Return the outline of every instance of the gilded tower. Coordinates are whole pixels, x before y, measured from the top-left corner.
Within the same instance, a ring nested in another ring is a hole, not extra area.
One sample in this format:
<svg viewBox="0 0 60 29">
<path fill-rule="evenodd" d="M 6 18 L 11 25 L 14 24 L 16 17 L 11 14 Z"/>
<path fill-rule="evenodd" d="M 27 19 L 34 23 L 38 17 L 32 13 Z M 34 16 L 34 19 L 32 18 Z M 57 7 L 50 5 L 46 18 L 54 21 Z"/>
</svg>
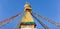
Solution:
<svg viewBox="0 0 60 29">
<path fill-rule="evenodd" d="M 23 29 L 28 28 L 29 29 L 29 28 L 33 29 L 36 28 L 36 25 L 33 19 L 31 14 L 30 14 L 32 10 L 32 9 L 29 3 L 27 2 L 29 1 L 27 1 L 24 7 L 24 12 L 25 10 L 24 16 L 22 17 L 20 25 L 20 29 Z"/>
</svg>

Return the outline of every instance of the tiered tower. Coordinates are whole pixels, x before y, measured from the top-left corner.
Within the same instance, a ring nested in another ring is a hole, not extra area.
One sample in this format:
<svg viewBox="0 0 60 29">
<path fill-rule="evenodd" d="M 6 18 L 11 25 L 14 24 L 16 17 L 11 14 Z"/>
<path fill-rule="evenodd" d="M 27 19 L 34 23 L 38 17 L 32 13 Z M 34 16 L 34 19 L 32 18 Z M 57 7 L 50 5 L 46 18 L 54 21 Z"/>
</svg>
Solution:
<svg viewBox="0 0 60 29">
<path fill-rule="evenodd" d="M 36 25 L 33 19 L 31 14 L 30 14 L 32 10 L 32 9 L 29 3 L 27 2 L 29 1 L 27 1 L 24 7 L 24 12 L 25 10 L 24 16 L 22 18 L 20 25 L 20 29 L 32 29 L 36 28 Z"/>
</svg>

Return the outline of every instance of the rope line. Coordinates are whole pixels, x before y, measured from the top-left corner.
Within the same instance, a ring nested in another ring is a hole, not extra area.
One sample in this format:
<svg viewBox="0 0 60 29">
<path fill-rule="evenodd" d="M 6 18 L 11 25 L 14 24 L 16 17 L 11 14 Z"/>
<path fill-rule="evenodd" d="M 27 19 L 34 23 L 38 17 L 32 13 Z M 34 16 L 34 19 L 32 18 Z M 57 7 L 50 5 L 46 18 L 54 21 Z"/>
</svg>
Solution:
<svg viewBox="0 0 60 29">
<path fill-rule="evenodd" d="M 31 13 L 32 16 L 44 27 L 44 29 L 48 29 L 50 28 L 41 21 L 37 18 L 35 17 L 37 16 L 35 16 Z"/>
<path fill-rule="evenodd" d="M 40 18 L 41 18 L 50 23 L 56 25 L 54 26 L 60 27 L 60 23 L 56 22 L 51 19 L 47 18 L 36 13 L 32 12 L 32 13 Z"/>
<path fill-rule="evenodd" d="M 15 20 L 13 19 L 21 15 L 23 13 L 21 12 L 17 14 L 16 15 L 6 19 L 0 22 L 0 26 L 2 26 L 7 23 L 9 23 L 9 21 Z"/>
</svg>

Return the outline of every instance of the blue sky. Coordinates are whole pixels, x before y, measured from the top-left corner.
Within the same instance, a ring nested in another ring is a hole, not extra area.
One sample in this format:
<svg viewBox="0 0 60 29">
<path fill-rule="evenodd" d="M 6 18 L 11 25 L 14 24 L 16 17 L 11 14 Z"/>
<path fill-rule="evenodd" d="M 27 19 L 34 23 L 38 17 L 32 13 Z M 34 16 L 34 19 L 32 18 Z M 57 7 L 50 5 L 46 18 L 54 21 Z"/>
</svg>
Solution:
<svg viewBox="0 0 60 29">
<path fill-rule="evenodd" d="M 60 0 L 29 0 L 29 2 L 33 10 L 31 10 L 42 15 L 43 16 L 48 17 L 46 18 L 51 18 L 53 20 L 57 22 L 60 22 Z M 26 2 L 26 0 L 0 0 L 0 21 L 4 21 L 3 20 L 12 16 L 24 10 L 24 5 Z M 15 20 L 11 21 L 7 24 L 1 27 L 0 29 L 13 29 L 17 26 L 16 25 L 19 21 L 20 19 L 21 21 L 22 16 L 15 18 Z M 53 25 L 44 20 L 40 18 L 39 18 L 42 22 L 46 24 L 50 29 L 60 29 L 60 28 Z M 39 29 L 43 29 L 43 28 L 35 19 L 36 25 L 37 23 L 37 28 Z"/>
</svg>

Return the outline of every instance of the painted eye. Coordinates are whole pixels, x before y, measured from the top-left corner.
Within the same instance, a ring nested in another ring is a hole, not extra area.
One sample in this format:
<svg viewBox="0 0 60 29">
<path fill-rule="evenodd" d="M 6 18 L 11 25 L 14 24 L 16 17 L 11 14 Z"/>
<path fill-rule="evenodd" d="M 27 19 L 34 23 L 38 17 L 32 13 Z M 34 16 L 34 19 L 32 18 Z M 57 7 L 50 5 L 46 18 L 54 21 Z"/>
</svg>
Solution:
<svg viewBox="0 0 60 29">
<path fill-rule="evenodd" d="M 29 10 L 31 9 L 27 9 L 25 10 Z"/>
</svg>

